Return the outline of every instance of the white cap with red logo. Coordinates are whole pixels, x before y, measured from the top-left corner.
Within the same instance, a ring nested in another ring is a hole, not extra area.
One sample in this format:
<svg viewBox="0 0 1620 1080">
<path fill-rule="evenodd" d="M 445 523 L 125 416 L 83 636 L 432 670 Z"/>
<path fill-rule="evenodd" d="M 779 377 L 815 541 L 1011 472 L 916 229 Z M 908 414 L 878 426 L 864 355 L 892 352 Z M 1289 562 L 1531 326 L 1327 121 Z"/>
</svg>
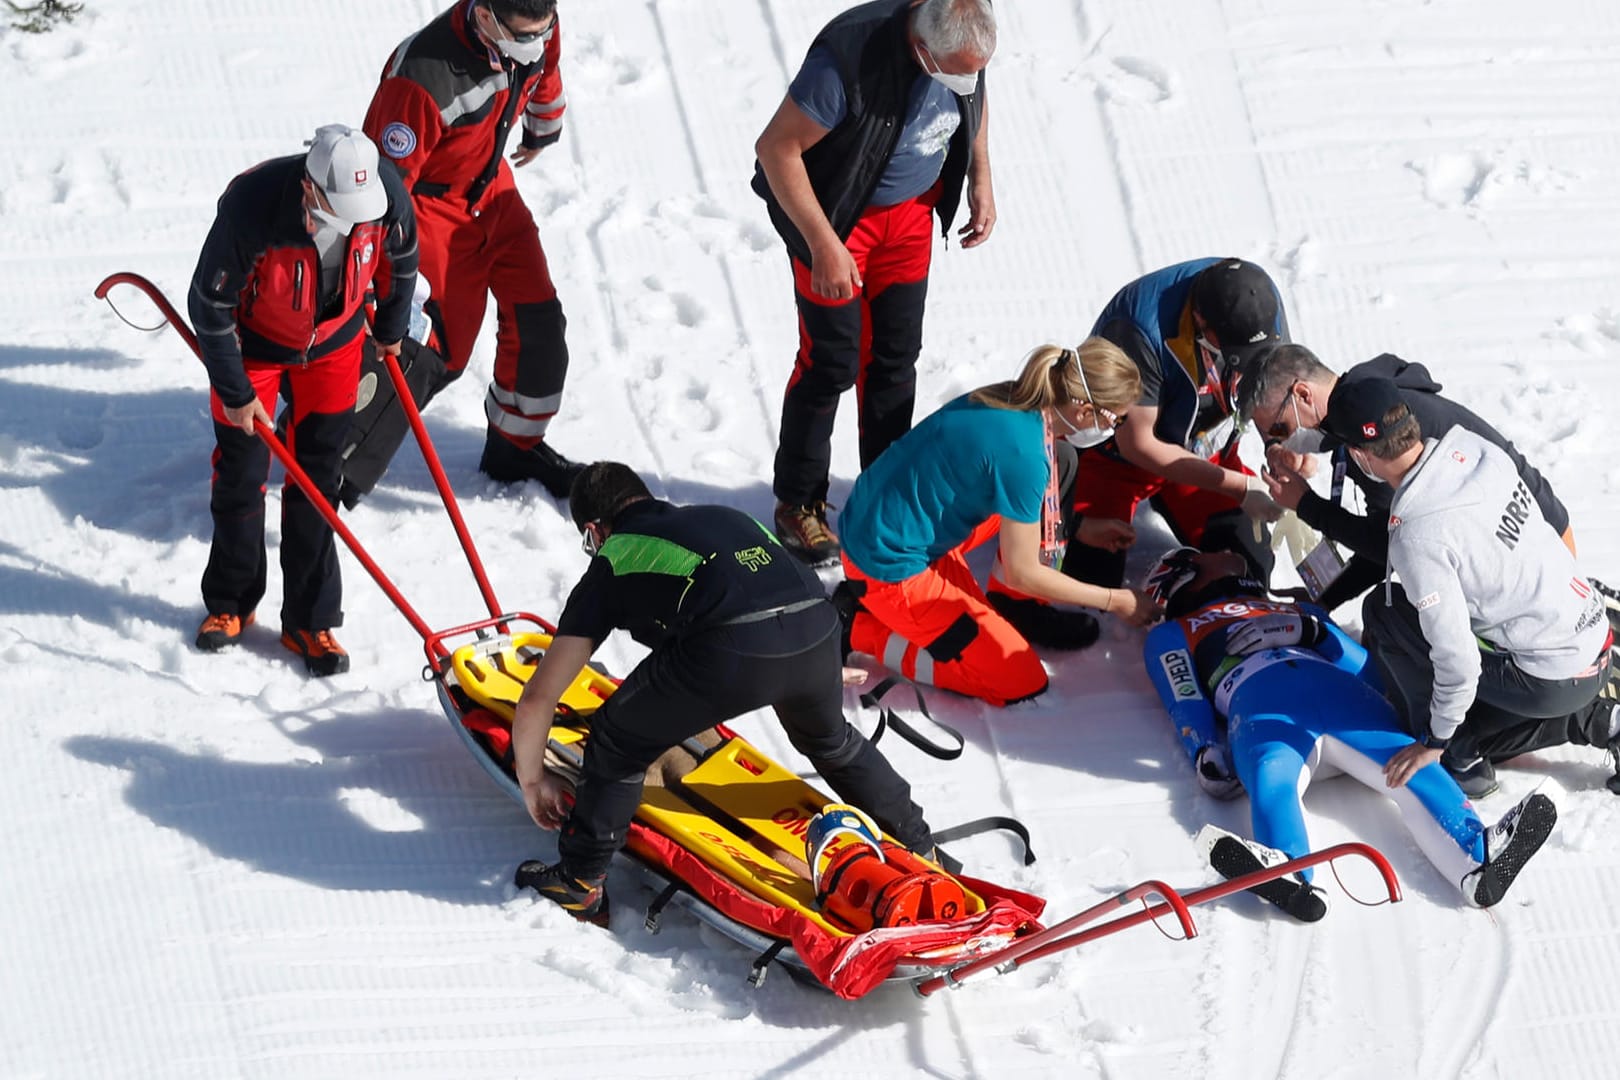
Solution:
<svg viewBox="0 0 1620 1080">
<path fill-rule="evenodd" d="M 317 129 L 306 158 L 306 170 L 310 179 L 320 190 L 331 206 L 335 216 L 351 223 L 371 221 L 382 217 L 388 210 L 388 196 L 378 170 L 379 155 L 376 146 L 364 133 L 341 124 L 328 124 Z"/>
</svg>

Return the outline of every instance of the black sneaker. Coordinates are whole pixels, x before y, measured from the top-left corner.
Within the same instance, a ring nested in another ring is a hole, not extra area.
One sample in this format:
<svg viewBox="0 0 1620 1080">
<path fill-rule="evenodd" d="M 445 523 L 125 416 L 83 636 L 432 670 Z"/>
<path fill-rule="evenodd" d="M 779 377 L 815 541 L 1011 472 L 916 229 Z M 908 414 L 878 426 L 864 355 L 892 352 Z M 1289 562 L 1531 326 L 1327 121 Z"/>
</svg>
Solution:
<svg viewBox="0 0 1620 1080">
<path fill-rule="evenodd" d="M 1524 798 L 1495 825 L 1485 832 L 1485 862 L 1476 870 L 1465 876 L 1462 883 L 1465 899 L 1476 907 L 1489 908 L 1500 901 L 1526 863 L 1546 841 L 1557 819 L 1557 808 L 1545 794 L 1533 793 Z"/>
<path fill-rule="evenodd" d="M 1198 840 L 1205 845 L 1208 860 L 1213 868 L 1225 878 L 1231 880 L 1288 861 L 1285 854 L 1252 841 L 1246 840 L 1211 825 L 1200 832 Z M 1327 912 L 1325 894 L 1296 875 L 1273 879 L 1251 887 L 1247 890 L 1279 908 L 1298 921 L 1310 923 L 1321 920 Z"/>
<path fill-rule="evenodd" d="M 605 888 L 605 875 L 590 879 L 578 878 L 564 872 L 561 862 L 548 865 L 536 860 L 527 860 L 519 866 L 514 877 L 516 887 L 532 889 L 542 897 L 558 904 L 577 920 L 601 927 L 607 927 L 609 923 L 609 900 Z"/>
<path fill-rule="evenodd" d="M 784 547 L 804 561 L 814 566 L 829 565 L 837 562 L 840 552 L 839 539 L 827 523 L 828 506 L 824 501 L 800 505 L 778 504 L 774 513 L 775 533 Z"/>
<path fill-rule="evenodd" d="M 1456 765 L 1443 754 L 1440 760 L 1443 767 L 1455 781 L 1469 799 L 1482 799 L 1496 792 L 1500 786 L 1491 760 L 1482 756 L 1464 765 Z"/>
<path fill-rule="evenodd" d="M 1038 600 L 1016 598 L 1000 592 L 990 592 L 987 597 L 991 607 L 1029 642 L 1034 645 L 1060 651 L 1077 651 L 1094 644 L 1101 633 L 1098 620 L 1086 612 L 1060 609 Z"/>
<path fill-rule="evenodd" d="M 840 636 L 840 658 L 846 661 L 851 654 L 851 637 L 853 620 L 860 606 L 856 587 L 850 582 L 845 580 L 838 583 L 828 598 L 838 613 L 841 625 Z"/>
<path fill-rule="evenodd" d="M 1616 691 L 1620 689 L 1620 672 L 1616 672 L 1591 707 L 1589 737 L 1592 745 L 1604 748 L 1615 771 L 1606 781 L 1606 785 L 1612 793 L 1620 795 L 1620 731 L 1615 730 L 1620 723 L 1620 703 L 1615 700 Z"/>
<path fill-rule="evenodd" d="M 479 467 L 482 472 L 501 483 L 514 483 L 531 479 L 539 481 L 552 496 L 559 499 L 567 499 L 574 479 L 583 471 L 585 465 L 570 460 L 543 441 L 528 449 L 523 449 L 492 430 L 488 434 Z"/>
</svg>

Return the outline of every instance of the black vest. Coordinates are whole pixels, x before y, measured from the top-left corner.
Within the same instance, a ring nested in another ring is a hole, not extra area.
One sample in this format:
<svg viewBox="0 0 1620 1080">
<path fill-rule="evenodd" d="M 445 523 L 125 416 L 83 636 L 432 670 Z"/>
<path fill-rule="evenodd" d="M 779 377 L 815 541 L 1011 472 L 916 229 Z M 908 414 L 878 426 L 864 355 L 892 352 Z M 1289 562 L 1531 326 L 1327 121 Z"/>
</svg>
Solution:
<svg viewBox="0 0 1620 1080">
<path fill-rule="evenodd" d="M 914 57 L 908 35 L 911 0 L 873 0 L 842 13 L 827 24 L 811 45 L 829 50 L 842 77 L 847 105 L 846 117 L 802 157 L 808 176 L 822 209 L 840 240 L 847 239 L 868 203 L 900 138 L 912 85 L 922 73 Z M 936 208 L 943 235 L 948 235 L 960 198 L 983 109 L 985 78 L 981 71 L 976 93 L 957 100 L 962 121 L 954 134 L 941 173 L 942 189 Z M 808 264 L 811 258 L 807 243 L 780 206 L 757 160 L 752 187 L 766 202 L 772 222 L 792 256 Z"/>
</svg>

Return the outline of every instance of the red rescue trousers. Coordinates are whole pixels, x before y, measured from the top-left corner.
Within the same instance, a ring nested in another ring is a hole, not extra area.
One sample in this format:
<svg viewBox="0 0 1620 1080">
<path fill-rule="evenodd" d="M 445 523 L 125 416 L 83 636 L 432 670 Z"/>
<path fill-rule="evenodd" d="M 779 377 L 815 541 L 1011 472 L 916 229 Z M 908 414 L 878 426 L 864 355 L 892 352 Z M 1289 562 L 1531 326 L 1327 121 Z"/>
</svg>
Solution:
<svg viewBox="0 0 1620 1080">
<path fill-rule="evenodd" d="M 1082 453 L 1074 487 L 1073 508 L 1076 515 L 1131 521 L 1141 502 L 1149 499 L 1166 520 L 1179 541 L 1199 547 L 1212 516 L 1241 511 L 1241 503 L 1226 495 L 1189 485 L 1175 483 L 1114 456 L 1093 450 Z M 1063 566 L 1065 574 L 1106 587 L 1121 587 L 1124 577 L 1125 553 L 1087 547 L 1074 539 L 1069 545 Z M 1209 460 L 1223 467 L 1253 475 L 1239 459 L 1235 444 Z"/>
<path fill-rule="evenodd" d="M 448 371 L 458 375 L 468 363 L 491 293 L 497 304 L 494 378 L 486 398 L 486 415 L 492 428 L 525 449 L 539 443 L 560 403 L 568 365 L 564 318 L 534 219 L 517 190 L 508 166 L 504 165 L 475 211 L 468 210 L 464 197 L 454 191 L 443 196 L 415 194 L 421 273 L 427 278 L 440 317 Z"/>
<path fill-rule="evenodd" d="M 794 506 L 826 501 L 832 438 L 840 396 L 853 385 L 857 394 L 860 463 L 863 469 L 910 428 L 915 400 L 915 365 L 920 350 L 933 236 L 932 213 L 940 191 L 938 183 L 929 193 L 893 206 L 867 208 L 845 242 L 864 284 L 858 297 L 836 302 L 812 292 L 810 266 L 791 259 L 799 321 L 799 348 L 784 398 L 779 445 L 775 460 L 773 490 L 779 501 Z"/>
<path fill-rule="evenodd" d="M 979 526 L 963 544 L 935 560 L 923 571 L 900 582 L 882 582 L 866 576 L 844 553 L 842 562 L 846 578 L 863 591 L 851 628 L 850 648 L 878 657 L 885 666 L 913 680 L 982 699 L 998 706 L 1035 696 L 1045 690 L 1049 680 L 1034 648 L 990 606 L 966 561 L 966 552 L 999 535 L 1000 518 L 994 515 Z"/>
<path fill-rule="evenodd" d="M 202 579 L 203 600 L 209 614 L 250 614 L 266 592 L 264 498 L 271 454 L 263 440 L 226 421 L 222 400 L 211 390 L 210 403 L 216 438 L 210 506 L 214 527 L 209 560 Z M 302 365 L 244 361 L 245 370 L 266 413 L 274 416 L 279 390 L 287 397 L 290 415 L 284 443 L 330 504 L 335 504 L 342 462 L 341 455 L 353 417 L 364 337 L 358 333 L 350 343 L 321 358 Z M 341 580 L 333 532 L 300 488 L 288 480 L 283 487 L 280 560 L 283 582 L 282 628 L 320 631 L 342 625 Z"/>
</svg>

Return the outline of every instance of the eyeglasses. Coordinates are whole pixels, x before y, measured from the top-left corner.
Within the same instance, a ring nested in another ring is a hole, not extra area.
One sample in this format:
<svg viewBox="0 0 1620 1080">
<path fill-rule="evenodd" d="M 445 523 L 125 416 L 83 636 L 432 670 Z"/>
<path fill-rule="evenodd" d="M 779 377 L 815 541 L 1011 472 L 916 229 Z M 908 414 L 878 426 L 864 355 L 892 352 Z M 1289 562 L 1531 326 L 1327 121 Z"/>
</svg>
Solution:
<svg viewBox="0 0 1620 1080">
<path fill-rule="evenodd" d="M 581 530 L 581 548 L 588 556 L 595 557 L 599 552 L 601 546 L 597 531 L 600 527 L 600 523 L 595 521 L 585 523 Z M 597 529 L 590 527 L 595 525 Z"/>
<path fill-rule="evenodd" d="M 1285 410 L 1293 401 L 1298 383 L 1290 384 L 1283 396 L 1269 425 L 1262 430 L 1262 437 L 1267 440 L 1282 440 L 1288 438 L 1291 432 L 1282 425 L 1282 418 Z M 1295 405 L 1295 415 L 1296 425 L 1299 424 L 1297 405 Z"/>
<path fill-rule="evenodd" d="M 489 5 L 487 9 L 494 20 L 511 41 L 518 44 L 528 44 L 538 41 L 549 41 L 556 25 L 555 15 L 547 26 L 541 30 L 520 33 L 516 31 L 502 18 L 493 5 Z"/>
</svg>

